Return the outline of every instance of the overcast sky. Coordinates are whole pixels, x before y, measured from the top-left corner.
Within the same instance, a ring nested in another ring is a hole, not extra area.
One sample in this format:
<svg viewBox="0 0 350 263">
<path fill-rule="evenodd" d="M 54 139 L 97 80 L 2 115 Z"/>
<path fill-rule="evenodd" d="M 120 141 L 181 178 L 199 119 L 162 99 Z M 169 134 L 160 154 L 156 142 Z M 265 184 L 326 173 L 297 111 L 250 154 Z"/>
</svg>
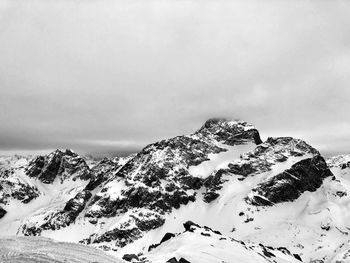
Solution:
<svg viewBox="0 0 350 263">
<path fill-rule="evenodd" d="M 82 153 L 101 152 L 122 153 L 139 149 L 147 144 L 161 139 L 192 132 L 201 126 L 205 120 L 211 117 L 239 118 L 255 124 L 265 140 L 269 136 L 293 136 L 303 139 L 327 155 L 350 151 L 350 1 L 293 1 L 161 0 L 113 0 L 109 1 L 101 0 L 0 0 L 0 151 L 41 150 L 70 147 Z"/>
</svg>

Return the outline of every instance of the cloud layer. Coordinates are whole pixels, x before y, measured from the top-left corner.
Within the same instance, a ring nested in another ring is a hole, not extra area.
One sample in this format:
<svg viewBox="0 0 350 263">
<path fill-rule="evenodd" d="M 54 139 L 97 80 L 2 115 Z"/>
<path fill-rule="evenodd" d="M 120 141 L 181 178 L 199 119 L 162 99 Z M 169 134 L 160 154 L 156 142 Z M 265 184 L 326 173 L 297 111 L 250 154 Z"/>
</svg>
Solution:
<svg viewBox="0 0 350 263">
<path fill-rule="evenodd" d="M 350 3 L 346 1 L 273 1 L 157 0 L 103 1 L 3 0 L 0 4 L 0 115 L 0 150 L 32 150 L 70 147 L 82 152 L 126 152 L 138 149 L 148 143 L 164 138 L 194 131 L 209 117 L 240 118 L 255 124 L 264 137 L 289 135 L 304 139 L 326 154 L 350 152 L 350 30 Z"/>
</svg>

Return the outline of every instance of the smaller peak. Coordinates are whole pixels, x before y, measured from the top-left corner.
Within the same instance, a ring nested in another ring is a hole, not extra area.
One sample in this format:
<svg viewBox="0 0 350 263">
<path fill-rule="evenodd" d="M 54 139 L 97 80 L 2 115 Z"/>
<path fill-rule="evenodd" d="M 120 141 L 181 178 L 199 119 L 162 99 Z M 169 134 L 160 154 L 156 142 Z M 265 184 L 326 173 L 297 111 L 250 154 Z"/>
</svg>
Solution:
<svg viewBox="0 0 350 263">
<path fill-rule="evenodd" d="M 348 154 L 343 154 L 331 157 L 327 159 L 327 163 L 329 167 L 339 167 L 342 169 L 350 168 L 350 153 Z"/>
<path fill-rule="evenodd" d="M 320 155 L 320 153 L 314 148 L 303 140 L 291 137 L 268 137 L 268 138 L 262 145 L 262 147 L 267 147 L 271 146 L 272 148 L 270 149 L 282 149 L 285 151 L 291 152 L 292 154 L 296 156 L 300 155 L 300 156 L 305 154 L 308 153 L 314 155 Z"/>
</svg>

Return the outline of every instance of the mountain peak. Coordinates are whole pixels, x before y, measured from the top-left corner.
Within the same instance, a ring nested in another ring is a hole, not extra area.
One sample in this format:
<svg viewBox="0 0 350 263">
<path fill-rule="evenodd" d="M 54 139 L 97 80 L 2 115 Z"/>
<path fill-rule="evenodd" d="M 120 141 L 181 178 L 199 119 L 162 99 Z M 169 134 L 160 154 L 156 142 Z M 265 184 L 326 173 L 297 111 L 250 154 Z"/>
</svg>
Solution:
<svg viewBox="0 0 350 263">
<path fill-rule="evenodd" d="M 219 126 L 244 126 L 248 129 L 255 129 L 254 125 L 248 123 L 242 120 L 236 119 L 218 118 L 211 118 L 207 120 L 201 128 L 201 129 L 206 128 L 211 128 Z"/>
<path fill-rule="evenodd" d="M 38 156 L 29 163 L 29 167 L 25 170 L 28 176 L 37 178 L 43 182 L 48 184 L 53 182 L 59 175 L 63 181 L 64 177 L 74 175 L 74 177 L 78 177 L 84 179 L 89 179 L 90 170 L 84 159 L 80 156 L 71 150 L 67 149 L 64 151 L 58 149 L 45 156 Z"/>
<path fill-rule="evenodd" d="M 240 120 L 233 120 L 222 118 L 212 118 L 207 120 L 204 124 L 195 134 L 200 134 L 205 136 L 210 137 L 225 144 L 232 145 L 246 141 L 252 141 L 256 144 L 262 143 L 259 133 L 255 126 L 247 122 Z"/>
<path fill-rule="evenodd" d="M 76 153 L 71 149 L 67 149 L 63 150 L 61 149 L 57 149 L 48 154 L 48 156 L 57 156 L 57 155 L 61 156 L 65 155 L 75 157 L 79 155 Z"/>
</svg>

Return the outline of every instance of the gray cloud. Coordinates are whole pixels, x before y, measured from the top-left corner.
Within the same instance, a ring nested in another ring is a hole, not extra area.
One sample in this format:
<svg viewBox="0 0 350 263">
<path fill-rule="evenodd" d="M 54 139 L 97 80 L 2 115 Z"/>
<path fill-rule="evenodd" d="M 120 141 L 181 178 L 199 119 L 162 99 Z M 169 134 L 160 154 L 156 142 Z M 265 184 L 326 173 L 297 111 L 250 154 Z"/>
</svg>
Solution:
<svg viewBox="0 0 350 263">
<path fill-rule="evenodd" d="M 210 0 L 198 1 L 184 0 L 166 1 L 156 0 L 106 1 L 1 0 L 0 5 L 0 150 L 32 150 L 70 147 L 82 152 L 126 152 L 136 150 L 148 143 L 164 138 L 195 131 L 209 117 L 219 116 L 244 119 L 255 124 L 263 137 L 288 135 L 303 138 L 326 154 L 332 154 L 350 151 L 349 129 L 350 65 L 350 4 L 346 1 L 262 1 L 220 1 Z"/>
</svg>

